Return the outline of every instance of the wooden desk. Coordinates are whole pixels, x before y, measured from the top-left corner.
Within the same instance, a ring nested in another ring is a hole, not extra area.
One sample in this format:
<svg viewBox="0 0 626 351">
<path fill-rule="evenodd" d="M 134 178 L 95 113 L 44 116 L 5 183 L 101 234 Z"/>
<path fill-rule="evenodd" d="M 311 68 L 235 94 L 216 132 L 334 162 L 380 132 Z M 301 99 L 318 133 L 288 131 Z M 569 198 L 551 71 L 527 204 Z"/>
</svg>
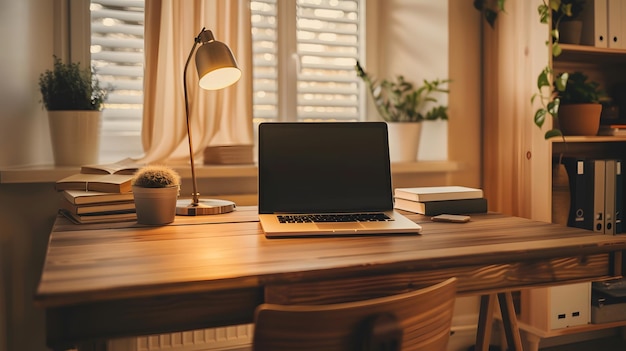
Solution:
<svg viewBox="0 0 626 351">
<path fill-rule="evenodd" d="M 37 304 L 47 310 L 47 345 L 56 349 L 107 338 L 188 330 L 253 322 L 254 307 L 265 301 L 279 303 L 332 302 L 334 291 L 353 289 L 358 296 L 364 298 L 381 293 L 370 287 L 384 281 L 389 294 L 437 282 L 452 276 L 458 277 L 459 295 L 476 294 L 490 296 L 523 288 L 602 279 L 621 274 L 621 250 L 626 250 L 626 236 L 596 235 L 592 232 L 495 214 L 474 215 L 470 223 L 460 224 L 430 222 L 427 217 L 413 214 L 408 216 L 423 225 L 423 234 L 418 236 L 397 236 L 281 239 L 266 239 L 262 233 L 254 207 L 241 207 L 231 214 L 200 217 L 178 217 L 171 226 L 148 227 L 130 223 L 74 225 L 59 217 L 53 229 L 41 278 L 35 298 Z M 491 306 L 484 297 L 483 308 Z"/>
</svg>

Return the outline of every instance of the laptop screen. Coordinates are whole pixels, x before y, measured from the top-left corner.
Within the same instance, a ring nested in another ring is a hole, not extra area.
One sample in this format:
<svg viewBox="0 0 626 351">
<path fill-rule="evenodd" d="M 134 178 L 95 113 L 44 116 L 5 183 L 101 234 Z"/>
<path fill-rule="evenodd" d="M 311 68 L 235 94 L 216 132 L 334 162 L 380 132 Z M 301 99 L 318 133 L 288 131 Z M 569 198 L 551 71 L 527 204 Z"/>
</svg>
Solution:
<svg viewBox="0 0 626 351">
<path fill-rule="evenodd" d="M 261 123 L 259 129 L 259 213 L 310 213 L 384 211 L 393 209 L 392 189 L 389 157 L 387 128 L 385 122 L 332 122 L 310 123 Z"/>
</svg>

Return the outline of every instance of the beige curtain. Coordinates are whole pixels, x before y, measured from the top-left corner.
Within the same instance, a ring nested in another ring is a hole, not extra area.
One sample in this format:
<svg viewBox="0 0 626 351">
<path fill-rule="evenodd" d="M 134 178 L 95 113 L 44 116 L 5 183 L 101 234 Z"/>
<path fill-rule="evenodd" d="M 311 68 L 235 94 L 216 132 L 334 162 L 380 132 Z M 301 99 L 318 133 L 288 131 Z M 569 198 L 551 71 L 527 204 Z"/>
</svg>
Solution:
<svg viewBox="0 0 626 351">
<path fill-rule="evenodd" d="M 203 27 L 212 31 L 217 41 L 223 42 L 230 47 L 243 73 L 242 78 L 235 84 L 219 91 L 209 91 L 199 88 L 194 59 L 190 62 L 187 79 L 190 108 L 191 132 L 196 160 L 200 160 L 205 146 L 213 145 L 252 144 L 252 66 L 249 0 L 146 0 L 144 96 L 142 139 L 145 154 L 140 163 L 188 161 L 189 157 L 186 125 L 183 80 L 184 65 L 197 35 Z"/>
</svg>

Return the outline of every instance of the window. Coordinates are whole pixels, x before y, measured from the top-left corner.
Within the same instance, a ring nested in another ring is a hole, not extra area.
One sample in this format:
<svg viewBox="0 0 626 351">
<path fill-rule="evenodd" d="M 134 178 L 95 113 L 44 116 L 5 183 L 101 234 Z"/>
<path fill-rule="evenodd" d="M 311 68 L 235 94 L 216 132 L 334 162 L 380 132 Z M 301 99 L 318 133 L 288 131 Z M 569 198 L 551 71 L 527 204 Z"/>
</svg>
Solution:
<svg viewBox="0 0 626 351">
<path fill-rule="evenodd" d="M 91 17 L 91 62 L 103 86 L 111 86 L 114 90 L 110 93 L 103 111 L 103 117 L 101 141 L 101 154 L 114 161 L 130 156 L 137 156 L 142 155 L 141 136 L 143 93 L 144 33 L 144 0 L 119 1 L 113 0 L 92 0 L 90 5 Z"/>
<path fill-rule="evenodd" d="M 253 85 L 254 93 L 253 110 L 255 123 L 266 121 L 359 120 L 362 116 L 364 96 L 354 72 L 355 61 L 364 57 L 363 35 L 364 31 L 363 18 L 363 0 L 299 0 L 293 1 L 271 0 L 251 0 L 251 6 L 254 76 Z"/>
<path fill-rule="evenodd" d="M 250 0 L 253 48 L 253 88 L 254 92 L 253 109 L 255 124 L 265 121 L 359 120 L 363 117 L 365 96 L 354 72 L 355 60 L 364 58 L 364 0 Z M 143 74 L 143 52 L 144 0 L 91 0 L 91 50 L 92 64 L 102 82 L 114 88 L 107 101 L 103 116 L 101 154 L 113 160 L 142 154 L 141 133 Z"/>
</svg>

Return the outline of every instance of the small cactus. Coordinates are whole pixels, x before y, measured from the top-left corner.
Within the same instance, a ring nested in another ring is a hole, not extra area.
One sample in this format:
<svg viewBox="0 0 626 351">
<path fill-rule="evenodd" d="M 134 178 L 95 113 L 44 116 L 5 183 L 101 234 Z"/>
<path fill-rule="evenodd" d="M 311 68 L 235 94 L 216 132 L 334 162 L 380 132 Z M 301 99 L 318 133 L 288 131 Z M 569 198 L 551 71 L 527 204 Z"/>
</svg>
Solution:
<svg viewBox="0 0 626 351">
<path fill-rule="evenodd" d="M 132 181 L 132 185 L 147 188 L 161 188 L 180 185 L 180 178 L 179 174 L 169 167 L 156 165 L 148 165 L 138 170 L 135 174 Z"/>
</svg>

